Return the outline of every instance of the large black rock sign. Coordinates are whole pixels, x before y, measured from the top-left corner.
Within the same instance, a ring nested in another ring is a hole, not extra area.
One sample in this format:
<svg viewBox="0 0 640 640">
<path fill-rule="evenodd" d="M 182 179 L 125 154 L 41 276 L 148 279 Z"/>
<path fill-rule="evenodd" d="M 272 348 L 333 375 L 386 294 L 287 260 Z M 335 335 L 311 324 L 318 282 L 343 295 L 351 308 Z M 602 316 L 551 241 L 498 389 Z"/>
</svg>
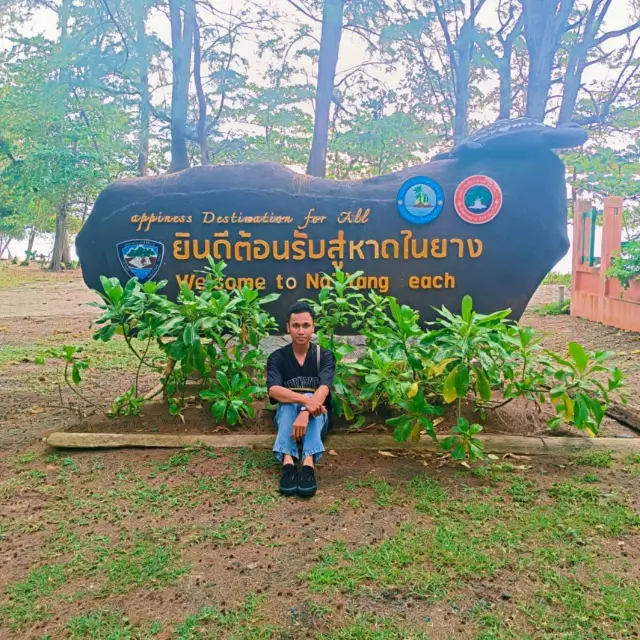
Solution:
<svg viewBox="0 0 640 640">
<path fill-rule="evenodd" d="M 296 299 L 316 296 L 325 283 L 322 272 L 333 273 L 337 267 L 348 273 L 363 271 L 357 286 L 393 296 L 419 310 L 426 321 L 435 317 L 434 306 L 458 310 L 463 296 L 471 293 L 478 311 L 486 313 L 510 307 L 517 320 L 543 278 L 568 250 L 566 189 L 563 163 L 551 149 L 582 145 L 588 134 L 577 127 L 550 128 L 526 119 L 496 122 L 427 164 L 371 179 L 343 182 L 307 177 L 272 163 L 263 163 L 193 168 L 170 175 L 123 180 L 112 184 L 100 194 L 88 219 L 77 238 L 77 251 L 87 286 L 100 289 L 99 275 L 120 278 L 123 283 L 135 275 L 142 281 L 168 279 L 166 294 L 175 299 L 182 283 L 196 289 L 203 287 L 207 255 L 228 264 L 224 286 L 229 289 L 247 284 L 262 291 L 282 294 L 269 310 L 280 320 Z"/>
</svg>

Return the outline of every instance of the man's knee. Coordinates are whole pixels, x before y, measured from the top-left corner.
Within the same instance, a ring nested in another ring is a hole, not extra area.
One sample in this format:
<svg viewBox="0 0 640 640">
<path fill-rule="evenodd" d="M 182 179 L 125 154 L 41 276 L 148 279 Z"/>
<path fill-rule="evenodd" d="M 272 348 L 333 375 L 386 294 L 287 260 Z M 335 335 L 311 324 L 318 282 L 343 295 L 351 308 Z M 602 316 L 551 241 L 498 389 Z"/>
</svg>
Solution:
<svg viewBox="0 0 640 640">
<path fill-rule="evenodd" d="M 276 413 L 275 420 L 277 425 L 279 426 L 283 425 L 288 426 L 292 426 L 298 413 L 297 406 L 292 404 L 280 404 Z"/>
</svg>

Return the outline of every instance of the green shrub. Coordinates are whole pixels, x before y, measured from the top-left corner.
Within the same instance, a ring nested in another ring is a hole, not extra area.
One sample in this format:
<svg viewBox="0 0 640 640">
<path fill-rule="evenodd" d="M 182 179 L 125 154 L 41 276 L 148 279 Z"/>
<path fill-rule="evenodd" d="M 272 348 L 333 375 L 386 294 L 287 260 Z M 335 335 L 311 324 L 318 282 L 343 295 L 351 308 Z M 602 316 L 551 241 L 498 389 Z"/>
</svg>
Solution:
<svg viewBox="0 0 640 640">
<path fill-rule="evenodd" d="M 606 274 L 608 278 L 617 278 L 619 281 L 623 290 L 629 288 L 632 281 L 640 279 L 640 239 L 636 239 L 625 244 L 623 248 L 613 256 L 612 264 Z"/>
<path fill-rule="evenodd" d="M 571 287 L 571 274 L 567 274 L 555 272 L 552 271 L 547 274 L 543 280 L 541 284 L 544 285 L 562 285 L 566 287 Z"/>
<path fill-rule="evenodd" d="M 570 299 L 564 299 L 566 300 L 552 302 L 534 307 L 533 311 L 538 315 L 543 316 L 547 316 L 568 315 L 570 312 Z"/>
<path fill-rule="evenodd" d="M 456 459 L 483 457 L 481 441 L 476 437 L 483 427 L 463 416 L 463 403 L 471 401 L 480 417 L 519 398 L 555 407 L 555 416 L 548 422 L 551 429 L 567 424 L 595 437 L 612 393 L 622 388 L 622 372 L 606 364 L 612 354 L 603 351 L 587 352 L 579 343 L 570 342 L 566 356 L 543 349 L 533 329 L 509 321 L 510 309 L 486 315 L 474 311 L 472 298 L 464 296 L 459 314 L 442 307 L 436 321 L 425 325 L 418 312 L 388 296 L 361 292 L 354 284 L 361 271 L 349 276 L 337 269 L 314 301 L 318 343 L 336 353 L 337 366 L 332 397 L 335 411 L 356 426 L 362 425 L 366 412 L 374 412 L 393 427 L 396 441 L 417 440 L 425 434 L 437 441 L 433 420 L 448 404 L 455 408 L 456 424 L 441 444 Z M 221 287 L 226 264 L 210 262 L 203 291 L 194 292 L 184 284 L 175 303 L 160 293 L 166 282 L 140 284 L 134 277 L 123 288 L 118 279 L 102 277 L 101 312 L 94 338 L 106 342 L 121 334 L 137 361 L 134 386 L 112 403 L 111 414 L 138 415 L 145 402 L 138 389 L 141 370 L 158 372 L 170 414 L 179 415 L 190 402 L 208 401 L 214 419 L 234 425 L 253 415 L 252 399 L 266 395 L 264 375 L 266 355 L 259 344 L 278 327 L 262 306 L 278 298 L 277 294 L 262 296 L 248 286 L 228 292 Z M 76 347 L 64 347 L 58 355 L 65 360 L 64 379 L 76 394 L 88 362 Z M 364 353 L 357 363 L 348 357 L 355 350 L 339 332 L 346 328 L 365 337 Z M 154 342 L 164 357 L 149 357 Z M 196 385 L 196 392 L 187 394 L 188 381 Z"/>
</svg>

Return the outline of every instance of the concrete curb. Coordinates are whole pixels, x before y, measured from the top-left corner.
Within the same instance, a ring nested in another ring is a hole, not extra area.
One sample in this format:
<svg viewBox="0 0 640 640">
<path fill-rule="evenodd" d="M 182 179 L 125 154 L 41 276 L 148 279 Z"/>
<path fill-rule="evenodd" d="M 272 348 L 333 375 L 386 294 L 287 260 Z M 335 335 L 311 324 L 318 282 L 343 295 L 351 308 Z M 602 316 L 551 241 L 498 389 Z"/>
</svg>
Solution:
<svg viewBox="0 0 640 640">
<path fill-rule="evenodd" d="M 214 448 L 233 448 L 250 447 L 260 449 L 271 449 L 275 436 L 268 434 L 185 435 L 84 433 L 53 432 L 45 439 L 48 445 L 58 448 L 109 448 L 132 447 L 180 448 L 187 446 L 202 446 Z M 620 453 L 631 453 L 640 452 L 640 438 L 535 437 L 491 435 L 480 436 L 486 453 L 509 453 L 538 455 L 543 454 L 565 454 L 584 451 L 610 451 Z M 417 443 L 398 443 L 389 435 L 360 434 L 336 434 L 328 436 L 325 443 L 327 449 L 404 450 L 433 451 L 439 450 L 438 444 L 427 438 L 423 438 Z"/>
</svg>

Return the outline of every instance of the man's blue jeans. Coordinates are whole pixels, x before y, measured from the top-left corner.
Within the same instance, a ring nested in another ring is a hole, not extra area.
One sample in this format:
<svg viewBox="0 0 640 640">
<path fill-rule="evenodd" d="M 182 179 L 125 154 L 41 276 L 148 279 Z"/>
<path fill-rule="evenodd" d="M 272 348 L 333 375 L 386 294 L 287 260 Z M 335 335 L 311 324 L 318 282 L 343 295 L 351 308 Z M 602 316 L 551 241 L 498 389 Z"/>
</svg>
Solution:
<svg viewBox="0 0 640 640">
<path fill-rule="evenodd" d="M 299 441 L 292 439 L 292 430 L 293 424 L 303 404 L 287 404 L 279 403 L 275 419 L 275 423 L 277 430 L 276 440 L 273 449 L 277 459 L 281 462 L 285 454 L 291 455 L 295 459 L 299 459 Z M 328 427 L 328 415 L 324 413 L 317 417 L 310 417 L 306 432 L 301 441 L 302 455 L 303 460 L 309 456 L 313 456 L 315 463 L 319 460 L 325 450 L 322 439 L 326 435 Z"/>
</svg>

